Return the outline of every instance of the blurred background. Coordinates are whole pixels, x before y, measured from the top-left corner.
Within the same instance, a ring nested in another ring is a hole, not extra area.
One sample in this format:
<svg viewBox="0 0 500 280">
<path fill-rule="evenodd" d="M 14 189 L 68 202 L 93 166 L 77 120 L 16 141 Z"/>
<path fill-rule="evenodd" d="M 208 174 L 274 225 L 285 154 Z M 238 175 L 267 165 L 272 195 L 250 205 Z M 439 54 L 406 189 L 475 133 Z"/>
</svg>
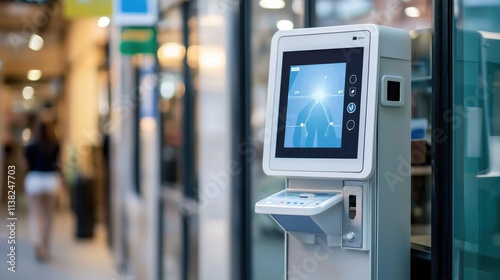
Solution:
<svg viewBox="0 0 500 280">
<path fill-rule="evenodd" d="M 0 279 L 282 279 L 284 262 L 283 231 L 267 216 L 254 214 L 253 203 L 284 188 L 284 179 L 265 176 L 261 168 L 267 93 L 269 54 L 272 35 L 278 30 L 361 23 L 372 23 L 407 29 L 412 40 L 412 196 L 411 200 L 412 248 L 420 250 L 423 274 L 430 265 L 431 240 L 432 156 L 433 97 L 442 93 L 433 91 L 433 66 L 441 61 L 432 57 L 432 36 L 436 22 L 446 24 L 436 17 L 432 0 L 197 0 L 115 0 L 0 0 L 0 224 L 7 223 L 9 197 L 12 184 L 8 184 L 9 166 L 15 166 L 16 273 L 9 272 L 5 260 L 0 266 Z M 500 39 L 498 16 L 500 4 L 487 0 L 462 0 L 449 4 L 454 39 L 449 42 L 454 52 L 453 109 L 448 121 L 454 124 L 454 151 L 452 157 L 458 164 L 453 168 L 453 211 L 455 279 L 500 279 L 499 270 L 494 265 L 500 258 L 500 196 L 494 186 L 498 186 L 500 135 L 499 58 L 494 50 Z M 56 186 L 50 193 L 53 199 L 44 218 L 52 217 L 50 244 L 41 256 L 33 236 L 38 234 L 31 221 L 39 208 L 26 190 L 25 179 L 31 167 L 25 151 L 38 140 L 37 126 L 40 122 L 52 124 L 59 148 L 57 163 L 50 165 L 57 176 Z M 9 229 L 0 225 L 0 259 L 7 260 Z"/>
</svg>

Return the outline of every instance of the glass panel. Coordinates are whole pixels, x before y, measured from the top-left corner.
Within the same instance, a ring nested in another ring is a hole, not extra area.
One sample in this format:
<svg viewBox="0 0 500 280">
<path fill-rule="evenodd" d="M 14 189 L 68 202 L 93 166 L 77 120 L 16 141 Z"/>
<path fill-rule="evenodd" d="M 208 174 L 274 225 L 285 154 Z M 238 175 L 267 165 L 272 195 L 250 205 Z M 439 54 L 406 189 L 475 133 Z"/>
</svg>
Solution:
<svg viewBox="0 0 500 280">
<path fill-rule="evenodd" d="M 279 28 L 295 28 L 302 27 L 303 11 L 304 5 L 303 0 L 295 0 L 282 2 L 286 5 L 280 9 L 269 9 L 264 7 L 266 2 L 278 3 L 282 1 L 253 1 L 251 24 L 252 31 L 251 44 L 252 75 L 251 96 L 252 101 L 251 114 L 251 126 L 253 138 L 253 158 L 251 172 L 252 191 L 251 206 L 259 200 L 284 188 L 284 179 L 266 176 L 262 169 L 262 155 L 267 97 L 267 86 L 271 37 Z M 257 279 L 283 279 L 284 257 L 284 232 L 269 216 L 252 214 L 252 278 Z"/>
<path fill-rule="evenodd" d="M 371 23 L 405 29 L 409 30 L 412 41 L 412 151 L 411 163 L 412 167 L 411 221 L 412 225 L 412 243 L 417 243 L 426 247 L 430 247 L 431 194 L 431 181 L 430 152 L 431 96 L 432 92 L 431 81 L 432 1 L 428 0 L 398 1 L 388 0 L 316 0 L 315 22 L 317 26 L 323 26 Z"/>
<path fill-rule="evenodd" d="M 182 133 L 183 99 L 185 91 L 185 87 L 182 72 L 182 64 L 186 51 L 182 41 L 182 17 L 180 8 L 176 7 L 165 14 L 165 26 L 159 26 L 158 35 L 158 41 L 159 45 L 158 56 L 160 67 L 159 83 L 160 99 L 160 110 L 162 123 L 161 152 L 162 174 L 161 178 L 164 185 L 177 189 L 181 189 L 181 165 L 180 161 L 182 149 Z"/>
<path fill-rule="evenodd" d="M 163 274 L 165 279 L 198 279 L 198 220 L 197 213 L 188 206 L 196 205 L 194 195 L 195 191 L 187 188 L 196 188 L 196 186 L 185 186 L 186 178 L 183 178 L 184 159 L 192 166 L 189 173 L 189 182 L 195 182 L 197 174 L 196 165 L 196 147 L 189 147 L 191 153 L 195 155 L 194 162 L 190 159 L 185 159 L 184 147 L 192 144 L 187 142 L 186 121 L 195 120 L 197 101 L 196 94 L 198 87 L 197 83 L 198 55 L 198 42 L 196 1 L 189 2 L 174 6 L 164 12 L 162 19 L 158 24 L 158 58 L 160 67 L 159 80 L 160 103 L 159 102 L 162 125 L 161 136 L 161 159 L 162 169 L 161 180 L 163 188 L 164 206 L 164 227 L 163 231 L 164 239 L 164 269 Z M 186 104 L 195 107 L 187 112 L 193 115 L 187 120 L 185 116 Z M 186 6 L 188 10 L 186 19 L 183 11 Z M 189 128 L 192 134 L 197 128 Z M 186 98 L 189 93 L 194 100 Z M 186 46 L 185 40 L 186 33 L 188 37 Z M 189 100 L 193 104 L 188 104 Z"/>
<path fill-rule="evenodd" d="M 453 132 L 453 152 L 452 156 L 453 180 L 453 279 L 500 279 L 500 206 L 500 33 L 500 2 L 483 0 L 479 1 L 469 1 L 463 0 L 454 2 L 455 21 L 452 46 L 454 52 L 453 67 L 453 113 L 451 117 Z"/>
<path fill-rule="evenodd" d="M 158 28 L 158 58 L 160 67 L 159 80 L 160 101 L 159 102 L 162 126 L 161 133 L 161 180 L 164 191 L 164 222 L 162 234 L 164 239 L 163 260 L 163 276 L 167 279 L 179 280 L 182 276 L 182 230 L 183 226 L 181 213 L 177 205 L 182 199 L 182 185 L 181 170 L 182 166 L 180 161 L 182 157 L 183 113 L 185 87 L 182 72 L 182 63 L 185 53 L 185 48 L 182 41 L 182 15 L 180 7 L 176 6 L 165 13 L 162 21 Z"/>
<path fill-rule="evenodd" d="M 369 23 L 411 30 L 429 29 L 432 25 L 432 1 L 428 0 L 399 1 L 389 0 L 316 0 L 316 6 L 315 13 L 316 17 L 315 22 L 317 26 L 326 26 Z"/>
</svg>

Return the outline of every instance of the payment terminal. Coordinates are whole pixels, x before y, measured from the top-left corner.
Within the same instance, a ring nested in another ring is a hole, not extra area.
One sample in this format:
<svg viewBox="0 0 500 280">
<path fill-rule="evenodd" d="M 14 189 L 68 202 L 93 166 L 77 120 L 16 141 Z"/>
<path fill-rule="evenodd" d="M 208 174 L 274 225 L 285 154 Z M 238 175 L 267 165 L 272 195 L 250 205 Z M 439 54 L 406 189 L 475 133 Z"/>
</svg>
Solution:
<svg viewBox="0 0 500 280">
<path fill-rule="evenodd" d="M 254 205 L 256 213 L 270 215 L 285 231 L 285 280 L 309 279 L 320 280 L 324 279 L 355 280 L 367 279 L 394 280 L 409 279 L 410 251 L 410 122 L 410 39 L 407 31 L 374 25 L 354 25 L 278 31 L 272 39 L 268 91 L 266 129 L 263 159 L 263 169 L 268 176 L 282 177 L 286 182 L 285 189 L 261 200 Z"/>
</svg>

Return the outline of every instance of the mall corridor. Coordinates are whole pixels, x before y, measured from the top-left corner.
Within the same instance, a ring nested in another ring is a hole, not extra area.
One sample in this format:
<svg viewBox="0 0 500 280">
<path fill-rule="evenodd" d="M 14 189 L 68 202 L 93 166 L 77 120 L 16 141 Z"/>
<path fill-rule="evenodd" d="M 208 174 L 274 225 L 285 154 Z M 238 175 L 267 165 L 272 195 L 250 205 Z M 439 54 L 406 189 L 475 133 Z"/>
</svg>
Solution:
<svg viewBox="0 0 500 280">
<path fill-rule="evenodd" d="M 126 278 L 126 274 L 117 271 L 106 242 L 106 230 L 102 227 L 96 227 L 94 239 L 79 239 L 75 238 L 75 226 L 73 214 L 66 210 L 64 211 L 60 210 L 56 213 L 54 226 L 53 230 L 54 232 L 51 249 L 51 255 L 49 261 L 45 262 L 41 262 L 35 258 L 35 254 L 33 245 L 30 239 L 30 230 L 27 216 L 24 212 L 19 213 L 17 228 L 16 273 L 12 273 L 5 269 L 0 269 L 0 279 L 24 280 L 29 279 L 52 280 L 56 279 L 79 280 L 86 280 L 90 279 L 101 280 L 131 280 L 135 278 Z M 7 255 L 9 246 L 7 243 L 8 230 L 5 226 L 0 229 L 0 255 L 3 256 Z M 4 221 L 6 219 L 5 215 L 1 215 L 0 220 Z"/>
</svg>

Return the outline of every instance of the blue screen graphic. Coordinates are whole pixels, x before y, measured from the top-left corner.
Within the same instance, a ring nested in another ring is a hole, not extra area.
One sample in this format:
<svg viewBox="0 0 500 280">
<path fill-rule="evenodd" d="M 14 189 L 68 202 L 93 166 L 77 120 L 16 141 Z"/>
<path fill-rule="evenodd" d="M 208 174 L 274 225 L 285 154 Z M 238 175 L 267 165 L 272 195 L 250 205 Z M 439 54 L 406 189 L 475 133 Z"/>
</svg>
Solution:
<svg viewBox="0 0 500 280">
<path fill-rule="evenodd" d="M 344 98 L 344 93 L 346 70 L 346 63 L 329 63 L 331 64 L 292 65 L 290 68 L 290 75 L 287 102 L 287 108 L 284 147 L 289 148 L 340 148 L 342 144 L 342 129 Z"/>
</svg>

